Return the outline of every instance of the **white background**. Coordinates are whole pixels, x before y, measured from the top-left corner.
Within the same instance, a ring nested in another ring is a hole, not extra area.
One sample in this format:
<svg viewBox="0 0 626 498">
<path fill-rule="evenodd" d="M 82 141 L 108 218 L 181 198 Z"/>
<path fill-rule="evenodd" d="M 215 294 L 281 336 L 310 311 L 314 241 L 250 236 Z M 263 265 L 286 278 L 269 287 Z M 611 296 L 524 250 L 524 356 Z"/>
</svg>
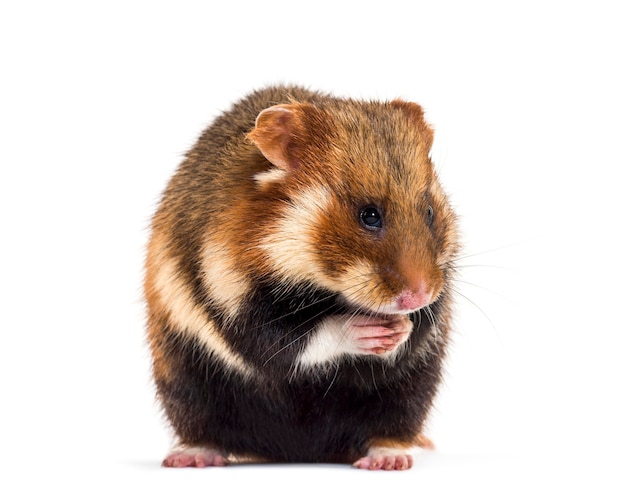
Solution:
<svg viewBox="0 0 626 498">
<path fill-rule="evenodd" d="M 432 2 L 242 2 L 137 1 L 77 2 L 5 1 L 0 6 L 0 295 L 0 495 L 31 496 L 63 492 L 65 496 L 156 496 L 273 493 L 277 496 L 309 496 L 339 492 L 361 495 L 470 496 L 565 496 L 575 490 L 591 496 L 624 496 L 625 432 L 624 215 L 626 99 L 624 15 L 618 1 Z M 462 221 L 465 252 L 455 333 L 446 376 L 428 431 L 440 449 L 418 460 L 414 469 L 403 473 L 364 472 L 341 466 L 283 465 L 177 470 L 159 468 L 171 440 L 153 397 L 143 330 L 141 295 L 142 261 L 148 223 L 162 189 L 186 150 L 215 115 L 251 90 L 274 82 L 289 82 L 359 98 L 404 98 L 422 103 L 437 133 L 433 156 Z"/>
</svg>

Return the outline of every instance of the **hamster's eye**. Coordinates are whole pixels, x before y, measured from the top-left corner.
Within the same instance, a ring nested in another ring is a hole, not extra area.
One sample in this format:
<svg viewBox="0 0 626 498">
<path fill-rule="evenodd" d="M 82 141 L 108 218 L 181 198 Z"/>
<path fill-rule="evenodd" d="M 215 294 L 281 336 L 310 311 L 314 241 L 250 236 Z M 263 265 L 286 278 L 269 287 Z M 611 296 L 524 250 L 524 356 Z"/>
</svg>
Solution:
<svg viewBox="0 0 626 498">
<path fill-rule="evenodd" d="M 381 211 L 378 207 L 374 206 L 367 206 L 360 210 L 359 217 L 360 221 L 363 226 L 367 229 L 372 230 L 376 230 L 382 228 L 382 215 Z"/>
<path fill-rule="evenodd" d="M 434 218 L 434 210 L 432 206 L 430 205 L 428 205 L 427 214 L 427 223 L 430 227 L 432 225 Z"/>
</svg>

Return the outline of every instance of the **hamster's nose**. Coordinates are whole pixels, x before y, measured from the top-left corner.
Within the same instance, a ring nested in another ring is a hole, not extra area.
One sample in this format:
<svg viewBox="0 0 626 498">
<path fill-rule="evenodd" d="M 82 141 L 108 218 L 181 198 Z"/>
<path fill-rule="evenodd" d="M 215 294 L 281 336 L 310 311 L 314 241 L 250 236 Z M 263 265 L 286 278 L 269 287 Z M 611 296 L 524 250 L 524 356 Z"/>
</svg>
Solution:
<svg viewBox="0 0 626 498">
<path fill-rule="evenodd" d="M 427 289 L 425 282 L 421 282 L 416 288 L 403 290 L 396 298 L 396 305 L 399 311 L 408 312 L 415 311 L 431 303 L 432 299 L 432 292 Z"/>
</svg>

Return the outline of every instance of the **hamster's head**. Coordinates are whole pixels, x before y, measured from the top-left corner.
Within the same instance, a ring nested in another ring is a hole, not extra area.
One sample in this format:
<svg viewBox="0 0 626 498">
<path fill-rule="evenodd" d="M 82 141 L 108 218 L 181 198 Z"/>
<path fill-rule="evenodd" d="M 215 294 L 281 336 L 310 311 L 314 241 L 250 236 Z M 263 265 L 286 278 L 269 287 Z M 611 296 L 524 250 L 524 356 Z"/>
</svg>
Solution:
<svg viewBox="0 0 626 498">
<path fill-rule="evenodd" d="M 295 103 L 270 107 L 259 114 L 255 127 L 248 136 L 267 160 L 266 165 L 254 178 L 260 197 L 274 200 L 263 207 L 273 211 L 258 232 L 258 247 L 262 253 L 266 272 L 292 285 L 306 284 L 341 294 L 347 305 L 362 313 L 381 314 L 407 314 L 434 303 L 449 281 L 457 248 L 456 219 L 435 173 L 429 154 L 434 134 L 424 119 L 421 107 L 413 103 L 401 101 L 382 102 L 332 101 L 315 104 Z"/>
</svg>

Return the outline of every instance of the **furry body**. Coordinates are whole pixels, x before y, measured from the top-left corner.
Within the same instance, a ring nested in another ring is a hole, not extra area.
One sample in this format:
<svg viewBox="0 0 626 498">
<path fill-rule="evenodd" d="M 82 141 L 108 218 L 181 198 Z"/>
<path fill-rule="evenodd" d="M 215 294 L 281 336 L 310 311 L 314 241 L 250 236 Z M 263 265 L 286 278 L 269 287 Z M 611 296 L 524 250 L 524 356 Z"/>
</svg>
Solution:
<svg viewBox="0 0 626 498">
<path fill-rule="evenodd" d="M 422 428 L 438 386 L 449 332 L 452 265 L 457 250 L 455 218 L 440 187 L 427 154 L 433 137 L 416 103 L 369 103 L 339 99 L 295 87 L 275 87 L 256 92 L 222 115 L 204 132 L 170 181 L 155 217 L 147 256 L 145 290 L 148 306 L 148 333 L 158 397 L 182 445 L 212 449 L 221 459 L 246 458 L 287 462 L 354 462 L 380 448 L 403 452 L 420 443 Z M 384 226 L 374 226 L 380 213 L 384 213 Z"/>
</svg>

